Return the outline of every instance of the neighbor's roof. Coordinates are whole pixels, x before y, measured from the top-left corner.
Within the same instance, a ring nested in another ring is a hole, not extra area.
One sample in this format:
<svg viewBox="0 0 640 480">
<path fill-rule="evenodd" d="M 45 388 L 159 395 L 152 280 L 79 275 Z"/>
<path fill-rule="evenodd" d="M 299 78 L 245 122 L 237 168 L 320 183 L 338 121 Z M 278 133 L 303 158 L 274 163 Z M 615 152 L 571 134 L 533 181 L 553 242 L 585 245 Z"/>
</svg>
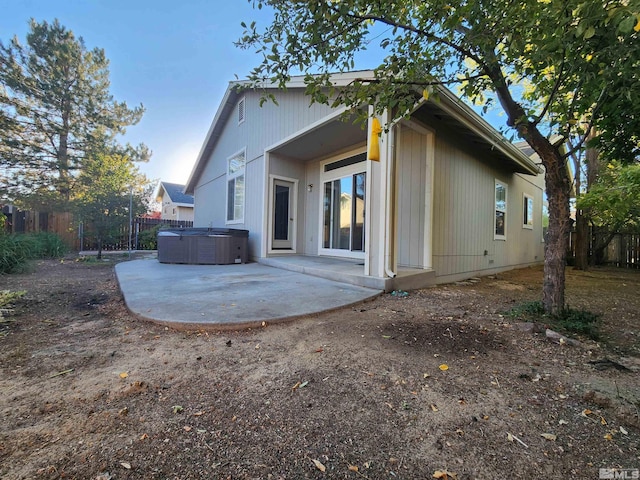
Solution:
<svg viewBox="0 0 640 480">
<path fill-rule="evenodd" d="M 531 158 L 515 146 L 472 109 L 445 87 L 440 86 L 434 100 L 429 98 L 428 102 L 432 103 L 447 114 L 451 119 L 464 126 L 468 131 L 488 144 L 495 151 L 511 163 L 515 170 L 523 173 L 536 174 L 541 173 L 540 169 Z M 193 169 L 185 187 L 185 192 L 193 193 L 195 185 L 213 150 L 221 134 L 227 120 L 232 113 L 243 90 L 252 84 L 247 80 L 242 81 L 230 81 L 224 96 L 214 117 Z M 338 87 L 347 86 L 357 79 L 364 81 L 375 78 L 374 72 L 369 70 L 335 74 L 331 76 L 332 84 Z M 285 85 L 287 89 L 306 88 L 304 81 L 305 76 L 294 76 Z M 264 84 L 263 89 L 278 89 L 277 84 Z"/>
<path fill-rule="evenodd" d="M 172 202 L 180 206 L 194 206 L 194 196 L 184 193 L 185 189 L 185 186 L 180 184 L 165 182 L 161 181 L 158 186 L 155 197 L 157 198 L 161 197 L 162 189 L 166 194 L 170 198 Z"/>
</svg>

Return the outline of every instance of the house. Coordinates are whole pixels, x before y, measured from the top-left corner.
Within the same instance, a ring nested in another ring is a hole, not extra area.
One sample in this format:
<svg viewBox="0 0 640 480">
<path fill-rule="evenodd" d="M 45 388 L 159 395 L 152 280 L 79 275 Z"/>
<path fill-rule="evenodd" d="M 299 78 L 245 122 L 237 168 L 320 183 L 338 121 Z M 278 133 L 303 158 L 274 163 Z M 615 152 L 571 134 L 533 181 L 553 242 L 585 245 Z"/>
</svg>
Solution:
<svg viewBox="0 0 640 480">
<path fill-rule="evenodd" d="M 161 205 L 161 219 L 165 220 L 194 221 L 194 199 L 193 195 L 184 193 L 185 186 L 183 185 L 160 181 L 157 187 L 154 196 Z"/>
<path fill-rule="evenodd" d="M 299 265 L 329 264 L 341 258 L 349 273 L 328 272 L 334 278 L 386 290 L 415 288 L 489 274 L 542 262 L 544 249 L 542 229 L 543 177 L 534 160 L 517 148 L 444 87 L 427 101 L 417 91 L 415 107 L 409 118 L 397 118 L 390 112 L 372 119 L 372 107 L 367 129 L 345 118 L 347 109 L 309 103 L 302 77 L 293 77 L 285 90 L 272 89 L 278 105 L 269 102 L 260 107 L 261 92 L 249 88 L 247 82 L 231 82 L 213 120 L 184 191 L 195 194 L 196 211 L 193 226 L 249 229 L 249 254 L 253 260 L 282 267 L 296 258 Z M 373 72 L 351 72 L 332 76 L 335 87 L 346 86 L 355 79 L 369 78 Z M 379 161 L 369 160 L 368 153 L 376 145 L 379 150 Z"/>
</svg>

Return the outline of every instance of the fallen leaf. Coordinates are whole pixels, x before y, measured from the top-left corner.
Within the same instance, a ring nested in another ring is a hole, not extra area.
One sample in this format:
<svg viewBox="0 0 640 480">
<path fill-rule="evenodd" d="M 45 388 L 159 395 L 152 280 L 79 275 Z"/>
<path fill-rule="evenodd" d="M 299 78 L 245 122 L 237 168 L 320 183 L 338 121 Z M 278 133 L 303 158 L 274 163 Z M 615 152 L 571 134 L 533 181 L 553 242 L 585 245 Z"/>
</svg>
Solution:
<svg viewBox="0 0 640 480">
<path fill-rule="evenodd" d="M 454 473 L 450 472 L 446 470 L 442 471 L 440 470 L 436 470 L 433 475 L 433 478 L 440 479 L 448 480 L 450 478 L 454 479 L 458 476 Z"/>
<path fill-rule="evenodd" d="M 437 406 L 435 404 L 431 404 L 430 406 L 433 412 L 437 412 L 438 410 Z"/>
<path fill-rule="evenodd" d="M 541 436 L 548 440 L 553 441 L 555 441 L 557 438 L 558 437 L 554 434 L 546 433 L 542 433 Z"/>
<path fill-rule="evenodd" d="M 140 440 L 144 440 L 148 438 L 148 436 L 146 433 L 140 436 Z"/>
<path fill-rule="evenodd" d="M 296 390 L 300 385 L 300 382 L 296 382 L 296 383 L 292 388 L 292 390 Z"/>
<path fill-rule="evenodd" d="M 600 423 L 603 425 L 607 425 L 607 422 L 604 417 L 601 416 L 600 419 Z"/>
<path fill-rule="evenodd" d="M 356 472 L 359 472 L 359 467 L 354 465 L 348 465 L 348 470 Z"/>
<path fill-rule="evenodd" d="M 321 347 L 317 349 L 316 348 L 315 353 L 321 353 L 323 352 L 323 348 Z"/>
<path fill-rule="evenodd" d="M 607 433 L 603 438 L 610 441 L 613 440 L 613 435 L 612 437 L 611 433 Z"/>
<path fill-rule="evenodd" d="M 449 369 L 448 365 L 444 364 L 441 364 L 439 367 L 440 370 L 443 371 L 447 371 Z"/>
<path fill-rule="evenodd" d="M 126 469 L 130 470 L 132 468 L 130 463 L 125 462 L 121 462 L 120 465 Z"/>
<path fill-rule="evenodd" d="M 326 470 L 326 468 L 322 463 L 315 459 L 312 460 L 317 469 L 324 473 Z"/>
<path fill-rule="evenodd" d="M 200 412 L 196 412 L 191 415 L 193 416 L 201 416 L 205 413 L 207 412 L 204 411 L 198 411 Z"/>
<path fill-rule="evenodd" d="M 562 419 L 558 421 L 559 425 L 565 425 L 569 423 L 568 421 Z"/>
<path fill-rule="evenodd" d="M 183 427 L 184 431 L 189 432 L 192 430 L 192 427 L 188 426 L 185 426 Z"/>
<path fill-rule="evenodd" d="M 128 377 L 128 373 L 127 372 L 123 372 L 119 374 L 119 377 L 123 379 L 124 379 Z"/>
<path fill-rule="evenodd" d="M 425 379 L 430 377 L 430 374 L 426 373 L 424 373 L 423 375 L 423 379 L 424 377 Z"/>
<path fill-rule="evenodd" d="M 581 413 L 582 416 L 587 417 L 590 413 L 591 415 L 592 411 L 588 409 L 584 409 Z"/>
<path fill-rule="evenodd" d="M 303 388 L 307 386 L 309 382 L 307 381 L 305 381 L 301 383 L 300 384 L 298 388 Z"/>
<path fill-rule="evenodd" d="M 508 433 L 507 432 L 507 437 L 508 441 L 513 442 L 514 440 L 514 438 L 512 434 Z"/>
<path fill-rule="evenodd" d="M 621 426 L 620 425 L 619 430 L 620 432 L 625 435 L 628 435 L 628 431 Z"/>
<path fill-rule="evenodd" d="M 174 415 L 175 414 L 180 413 L 183 411 L 183 407 L 179 405 L 175 405 L 172 407 Z"/>
<path fill-rule="evenodd" d="M 391 336 L 385 335 L 383 335 L 382 338 L 389 339 L 391 338 Z"/>
</svg>

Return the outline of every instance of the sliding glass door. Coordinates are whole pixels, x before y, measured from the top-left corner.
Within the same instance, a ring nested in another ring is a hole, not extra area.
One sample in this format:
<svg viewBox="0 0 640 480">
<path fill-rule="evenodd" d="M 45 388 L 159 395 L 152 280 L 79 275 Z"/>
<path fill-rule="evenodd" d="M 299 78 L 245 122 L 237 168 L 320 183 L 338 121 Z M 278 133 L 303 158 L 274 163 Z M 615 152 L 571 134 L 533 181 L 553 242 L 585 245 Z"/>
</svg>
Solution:
<svg viewBox="0 0 640 480">
<path fill-rule="evenodd" d="M 323 189 L 323 233 L 322 248 L 328 250 L 334 250 L 338 253 L 355 252 L 364 252 L 365 240 L 365 228 L 364 224 L 365 218 L 366 175 L 364 171 L 342 175 L 341 170 L 346 170 L 341 168 L 331 172 L 336 178 L 324 182 Z M 352 167 L 348 170 L 357 170 Z M 359 167 L 364 169 L 364 164 Z"/>
</svg>

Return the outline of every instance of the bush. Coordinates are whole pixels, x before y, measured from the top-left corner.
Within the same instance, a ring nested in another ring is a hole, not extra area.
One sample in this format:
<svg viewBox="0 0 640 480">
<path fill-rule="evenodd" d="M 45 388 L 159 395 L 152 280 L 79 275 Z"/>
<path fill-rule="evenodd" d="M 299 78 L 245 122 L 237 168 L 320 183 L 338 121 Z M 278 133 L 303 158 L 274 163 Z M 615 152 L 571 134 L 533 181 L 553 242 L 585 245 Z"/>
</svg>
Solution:
<svg viewBox="0 0 640 480">
<path fill-rule="evenodd" d="M 159 230 L 165 225 L 159 224 L 150 229 L 141 231 L 138 235 L 138 248 L 142 250 L 157 250 L 157 237 Z"/>
<path fill-rule="evenodd" d="M 0 236 L 0 274 L 20 273 L 28 270 L 30 260 L 40 258 L 57 258 L 63 255 L 66 251 L 66 247 L 57 235 L 49 233 L 43 232 L 35 234 L 20 234 L 4 235 Z"/>
<path fill-rule="evenodd" d="M 599 337 L 598 327 L 600 322 L 600 315 L 584 310 L 574 309 L 567 307 L 559 313 L 555 315 L 546 315 L 541 302 L 527 302 L 511 309 L 506 315 L 526 321 L 536 322 L 546 324 L 555 329 L 568 333 L 575 333 L 586 336 L 597 341 Z"/>
</svg>

